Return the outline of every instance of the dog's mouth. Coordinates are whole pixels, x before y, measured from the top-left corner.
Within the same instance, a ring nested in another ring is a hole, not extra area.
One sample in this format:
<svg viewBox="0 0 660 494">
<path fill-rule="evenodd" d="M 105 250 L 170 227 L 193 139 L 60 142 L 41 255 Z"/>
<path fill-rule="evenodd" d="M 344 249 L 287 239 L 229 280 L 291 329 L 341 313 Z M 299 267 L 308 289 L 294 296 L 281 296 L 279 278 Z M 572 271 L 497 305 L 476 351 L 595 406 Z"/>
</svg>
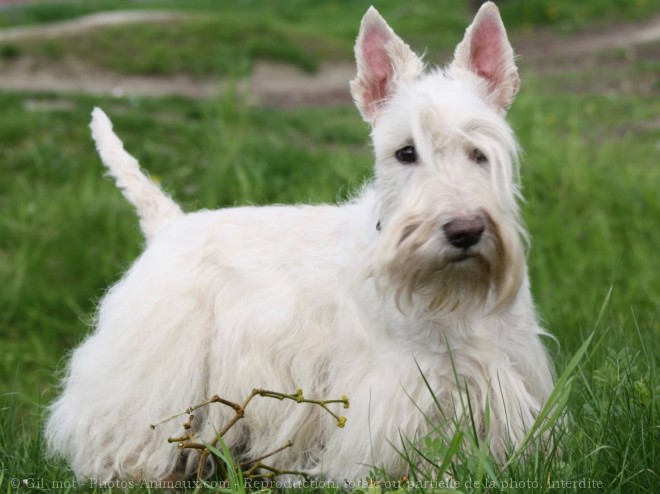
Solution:
<svg viewBox="0 0 660 494">
<path fill-rule="evenodd" d="M 432 271 L 437 274 L 452 272 L 468 273 L 474 271 L 475 269 L 479 270 L 484 260 L 480 254 L 471 249 L 458 252 L 444 258 L 441 263 Z"/>
<path fill-rule="evenodd" d="M 468 251 L 463 251 L 458 254 L 459 255 L 454 256 L 449 259 L 449 264 L 459 264 L 464 262 L 477 256 L 473 253 Z"/>
</svg>

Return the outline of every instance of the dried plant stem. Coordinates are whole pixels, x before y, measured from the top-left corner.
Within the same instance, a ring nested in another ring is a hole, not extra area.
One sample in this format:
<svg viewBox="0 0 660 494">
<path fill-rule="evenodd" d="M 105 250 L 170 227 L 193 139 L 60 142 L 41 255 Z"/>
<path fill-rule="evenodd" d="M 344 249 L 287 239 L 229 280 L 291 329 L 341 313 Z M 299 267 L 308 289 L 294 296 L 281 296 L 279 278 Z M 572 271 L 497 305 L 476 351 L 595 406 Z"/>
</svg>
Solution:
<svg viewBox="0 0 660 494">
<path fill-rule="evenodd" d="M 289 440 L 286 444 L 262 456 L 255 459 L 240 463 L 241 468 L 252 463 L 258 462 L 276 454 L 283 450 L 293 446 L 293 442 Z"/>
<path fill-rule="evenodd" d="M 190 414 L 196 410 L 206 406 L 213 403 L 221 403 L 230 406 L 236 410 L 240 405 L 228 401 L 224 399 L 219 397 L 218 395 L 214 395 L 214 396 L 205 401 L 198 404 L 190 407 L 183 411 L 167 417 L 162 419 L 155 423 L 150 425 L 151 429 L 156 429 L 156 427 L 164 423 L 177 418 L 186 414 Z"/>
<path fill-rule="evenodd" d="M 254 398 L 258 396 L 282 400 L 286 399 L 301 403 L 307 403 L 316 405 L 322 408 L 336 420 L 338 427 L 345 427 L 346 417 L 337 415 L 327 405 L 343 403 L 344 408 L 349 408 L 349 399 L 343 395 L 341 399 L 325 400 L 306 399 L 300 389 L 294 394 L 289 394 L 261 389 L 254 389 L 241 404 L 224 399 L 216 395 L 179 413 L 167 417 L 151 425 L 152 430 L 164 423 L 185 415 L 190 415 L 188 421 L 183 425 L 186 432 L 184 436 L 168 438 L 168 442 L 177 442 L 179 448 L 189 449 L 196 449 L 200 451 L 200 456 L 197 474 L 197 479 L 202 479 L 206 462 L 211 452 L 208 446 L 215 447 L 220 439 L 241 419 L 245 416 L 245 409 Z M 207 443 L 195 441 L 194 433 L 190 432 L 193 417 L 192 412 L 214 403 L 220 403 L 233 409 L 236 413 L 223 428 L 217 432 L 214 438 Z M 264 464 L 261 461 L 293 445 L 290 440 L 287 444 L 259 458 L 238 465 L 241 469 L 246 465 L 254 464 L 248 470 L 244 471 L 244 476 L 271 478 L 281 475 L 289 474 L 300 475 L 307 478 L 307 474 L 303 472 L 279 470 Z M 270 474 L 255 475 L 256 470 L 269 470 Z M 213 457 L 217 464 L 218 459 Z"/>
<path fill-rule="evenodd" d="M 244 478 L 258 478 L 271 479 L 283 475 L 296 475 L 301 476 L 308 480 L 309 474 L 300 471 L 284 470 L 277 469 L 271 466 L 258 462 L 249 470 L 243 473 Z M 264 474 L 254 474 L 259 469 L 268 471 L 272 473 Z"/>
</svg>

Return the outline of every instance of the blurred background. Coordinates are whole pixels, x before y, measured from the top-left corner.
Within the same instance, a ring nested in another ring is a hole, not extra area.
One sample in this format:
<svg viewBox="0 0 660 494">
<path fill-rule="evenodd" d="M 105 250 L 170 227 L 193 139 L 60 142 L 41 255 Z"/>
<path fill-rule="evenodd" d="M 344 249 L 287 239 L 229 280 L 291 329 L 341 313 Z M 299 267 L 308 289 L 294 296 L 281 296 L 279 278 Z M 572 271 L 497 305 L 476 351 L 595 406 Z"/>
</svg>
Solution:
<svg viewBox="0 0 660 494">
<path fill-rule="evenodd" d="M 343 201 L 370 177 L 372 161 L 367 128 L 352 105 L 347 83 L 355 72 L 352 49 L 362 15 L 372 2 L 401 37 L 433 63 L 446 64 L 481 2 L 464 0 L 377 1 L 159 0 L 0 1 L 0 401 L 0 417 L 5 425 L 0 450 L 15 455 L 17 441 L 38 441 L 43 405 L 53 399 L 62 358 L 88 333 L 96 301 L 141 251 L 142 240 L 134 213 L 104 172 L 88 132 L 91 109 L 98 105 L 108 113 L 128 150 L 188 210 L 247 204 Z M 547 341 L 560 369 L 595 326 L 609 290 L 613 291 L 597 325 L 598 345 L 583 369 L 585 387 L 573 405 L 576 415 L 590 421 L 588 401 L 602 391 L 624 389 L 658 405 L 655 379 L 660 329 L 660 3 L 646 0 L 505 0 L 498 3 L 521 69 L 522 89 L 508 115 L 523 149 L 523 212 L 533 240 L 529 258 L 533 290 L 542 319 L 559 342 Z M 636 418 L 625 423 L 619 439 L 629 441 Z M 657 413 L 646 433 L 660 437 Z M 635 367 L 628 375 L 620 372 L 622 359 Z M 616 455 L 616 444 L 598 454 Z"/>
</svg>

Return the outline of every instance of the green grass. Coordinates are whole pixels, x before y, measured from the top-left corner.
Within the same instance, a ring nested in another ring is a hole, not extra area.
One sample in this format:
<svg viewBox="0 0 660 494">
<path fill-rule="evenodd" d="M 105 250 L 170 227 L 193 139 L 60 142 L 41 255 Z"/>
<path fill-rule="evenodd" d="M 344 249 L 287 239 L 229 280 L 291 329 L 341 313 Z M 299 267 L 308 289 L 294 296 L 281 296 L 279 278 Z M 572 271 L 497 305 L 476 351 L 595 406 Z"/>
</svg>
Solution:
<svg viewBox="0 0 660 494">
<path fill-rule="evenodd" d="M 557 29 L 564 32 L 570 32 L 581 28 L 586 24 L 592 24 L 596 22 L 604 24 L 614 21 L 632 21 L 646 18 L 651 14 L 657 13 L 657 7 L 649 0 L 633 0 L 573 1 L 549 0 L 508 0 L 498 3 L 507 26 L 519 28 L 525 31 L 532 31 L 535 27 L 552 25 Z"/>
<path fill-rule="evenodd" d="M 370 174 L 371 158 L 367 130 L 353 107 L 275 110 L 248 107 L 230 95 L 219 101 L 191 101 L 176 98 L 138 99 L 0 92 L 0 320 L 0 492 L 35 492 L 41 489 L 12 489 L 11 478 L 47 479 L 44 488 L 53 480 L 73 479 L 65 464 L 44 458 L 40 429 L 44 404 L 54 399 L 57 380 L 54 373 L 65 354 L 86 334 L 96 301 L 139 254 L 142 242 L 134 212 L 104 174 L 87 129 L 91 107 L 100 105 L 110 115 L 128 150 L 189 210 L 254 203 L 333 202 L 349 197 Z M 592 332 L 593 340 L 560 387 L 558 398 L 567 399 L 566 427 L 553 430 L 561 449 L 538 439 L 536 452 L 517 458 L 504 468 L 494 464 L 468 429 L 463 441 L 429 439 L 416 451 L 408 446 L 406 453 L 416 467 L 411 478 L 420 481 L 443 468 L 468 492 L 573 492 L 578 481 L 598 482 L 596 492 L 656 492 L 660 481 L 660 387 L 658 380 L 660 333 L 660 228 L 660 170 L 657 166 L 660 130 L 655 122 L 660 110 L 656 91 L 647 96 L 592 94 L 588 89 L 602 74 L 575 68 L 562 83 L 523 73 L 523 90 L 509 113 L 523 149 L 524 215 L 533 240 L 529 261 L 533 290 L 543 322 L 559 340 L 547 342 L 561 373 Z M 281 35 L 304 57 L 348 49 L 364 6 L 360 3 L 323 4 L 306 10 L 294 8 L 299 2 L 271 4 L 236 31 L 246 66 L 259 54 L 249 50 L 249 40 Z M 421 33 L 431 31 L 430 3 L 398 8 L 392 2 L 390 14 L 399 16 L 402 35 L 422 25 Z M 77 9 L 94 10 L 117 2 L 69 3 L 51 7 L 51 19 L 65 17 Z M 439 20 L 456 41 L 468 15 L 458 8 Z M 624 7 L 598 14 L 599 2 L 558 3 L 561 12 L 579 8 L 604 20 Z M 639 60 L 631 74 L 612 72 L 602 75 L 616 82 L 657 69 L 650 60 Z M 515 25 L 525 29 L 526 13 L 512 0 L 501 7 Z M 320 34 L 319 46 L 307 46 L 307 41 L 324 19 L 337 20 Z M 232 20 L 254 3 L 223 4 Z M 224 20 L 219 16 L 200 22 L 198 33 Z M 140 36 L 155 36 L 150 50 L 164 49 L 156 35 L 147 28 Z M 216 8 L 215 2 L 186 2 L 187 8 Z M 432 46 L 447 33 L 418 38 Z M 579 80 L 580 95 L 563 90 Z M 187 65 L 168 72 L 196 70 Z M 273 10 L 277 10 L 277 21 L 267 21 Z M 407 8 L 424 18 L 414 21 Z M 535 25 L 547 21 L 531 16 Z M 99 31 L 95 41 L 109 35 Z M 208 63 L 198 56 L 197 66 Z"/>
<path fill-rule="evenodd" d="M 0 218 L 0 277 L 5 281 L 0 288 L 2 357 L 0 371 L 10 396 L 0 416 L 5 422 L 0 449 L 6 477 L 35 471 L 40 478 L 68 478 L 64 465 L 42 461 L 38 426 L 40 415 L 37 405 L 53 399 L 54 370 L 61 356 L 85 334 L 94 301 L 137 255 L 141 241 L 134 214 L 110 181 L 105 180 L 86 128 L 90 107 L 99 103 L 114 119 L 117 130 L 140 160 L 189 209 L 237 204 L 306 201 L 332 201 L 346 197 L 368 176 L 370 163 L 366 131 L 353 108 L 282 110 L 249 109 L 229 98 L 210 104 L 175 99 L 130 101 L 80 97 L 67 98 L 69 109 L 36 113 L 25 110 L 23 98 L 13 94 L 0 95 L 5 114 L 0 130 L 7 147 L 1 162 Z M 655 100 L 636 97 L 537 95 L 530 83 L 510 113 L 524 149 L 525 215 L 534 241 L 529 260 L 534 290 L 542 317 L 562 345 L 559 350 L 549 341 L 560 369 L 594 327 L 598 311 L 611 285 L 613 294 L 595 335 L 600 345 L 592 345 L 590 358 L 572 375 L 571 418 L 563 455 L 547 463 L 539 458 L 516 462 L 495 478 L 543 481 L 550 472 L 555 480 L 590 478 L 604 482 L 606 492 L 650 492 L 657 481 L 658 443 L 658 385 L 655 374 L 659 336 L 660 281 L 652 268 L 659 260 L 660 233 L 655 227 L 660 214 L 659 171 L 652 166 L 658 132 L 616 134 L 619 121 L 652 119 L 659 109 Z M 477 449 L 458 452 L 453 474 L 464 483 L 493 481 L 484 465 L 497 468 Z M 424 454 L 441 458 L 444 444 L 429 443 Z M 33 96 L 52 103 L 63 97 Z"/>
<path fill-rule="evenodd" d="M 71 0 L 63 2 L 49 2 L 44 0 L 3 9 L 0 13 L 0 27 L 46 23 L 66 20 L 100 11 L 114 10 L 149 9 L 162 9 L 195 12 L 230 14 L 237 13 L 263 18 L 280 18 L 310 26 L 322 26 L 324 31 L 343 32 L 352 30 L 352 16 L 359 15 L 372 3 L 380 10 L 398 12 L 400 16 L 409 16 L 422 10 L 433 14 L 443 22 L 455 15 L 467 15 L 467 2 L 459 0 L 446 0 L 440 7 L 436 2 L 421 0 L 412 5 L 404 5 L 394 0 L 340 0 L 332 2 L 317 2 L 313 0 L 290 0 L 286 2 L 266 2 L 262 0 L 244 0 L 238 3 L 227 0 L 187 0 L 183 2 L 176 0 L 125 1 L 109 0 Z M 530 27 L 542 25 L 556 25 L 564 29 L 574 28 L 598 21 L 640 20 L 658 11 L 651 0 L 608 0 L 575 2 L 558 0 L 507 0 L 498 2 L 507 26 L 526 29 Z M 418 19 L 413 21 L 418 28 L 430 30 L 436 20 Z"/>
<path fill-rule="evenodd" d="M 195 17 L 191 19 L 171 21 L 167 23 L 146 23 L 138 29 L 131 25 L 109 27 L 97 30 L 91 35 L 87 33 L 52 39 L 46 43 L 42 40 L 27 40 L 7 45 L 11 58 L 17 58 L 16 52 L 33 60 L 59 62 L 71 56 L 86 61 L 93 66 L 127 74 L 150 75 L 164 75 L 187 74 L 196 78 L 215 76 L 242 76 L 250 72 L 252 60 L 260 59 L 292 64 L 310 72 L 318 68 L 318 60 L 329 59 L 336 53 L 350 53 L 350 46 L 327 38 L 320 44 L 317 36 L 299 29 L 292 29 L 287 25 L 263 19 L 253 19 L 234 15 L 228 16 Z M 204 57 L 195 56 L 200 53 L 205 53 Z"/>
<path fill-rule="evenodd" d="M 129 74 L 156 75 L 186 74 L 199 78 L 207 76 L 241 76 L 248 73 L 255 59 L 293 64 L 306 71 L 316 71 L 320 62 L 339 59 L 350 60 L 359 20 L 372 2 L 366 1 L 317 2 L 310 0 L 299 0 L 287 2 L 268 2 L 252 0 L 245 2 L 170 2 L 164 1 L 128 3 L 107 2 L 36 4 L 0 12 L 0 25 L 30 23 L 34 19 L 67 19 L 106 8 L 174 9 L 190 14 L 190 18 L 164 23 L 147 23 L 136 29 L 134 25 L 116 26 L 92 30 L 82 35 L 54 37 L 46 41 L 23 39 L 0 44 L 0 56 L 11 61 L 23 57 L 34 63 L 60 63 L 67 57 L 75 56 L 92 66 Z M 393 0 L 374 2 L 387 18 L 398 25 L 400 33 L 421 52 L 427 46 L 446 48 L 462 33 L 470 16 L 462 0 L 448 0 L 444 14 L 437 17 L 434 2 L 428 1 L 405 6 Z"/>
<path fill-rule="evenodd" d="M 58 64 L 73 56 L 92 66 L 128 74 L 155 75 L 185 74 L 198 78 L 213 76 L 243 76 L 249 72 L 256 59 L 293 64 L 306 71 L 316 71 L 320 61 L 351 59 L 357 23 L 370 4 L 374 4 L 413 48 L 420 52 L 430 46 L 433 53 L 448 54 L 472 17 L 465 0 L 444 0 L 441 7 L 432 0 L 404 4 L 395 0 L 318 2 L 314 0 L 297 0 L 282 2 L 251 0 L 239 2 L 200 0 L 181 2 L 170 0 L 155 0 L 148 2 L 119 2 L 111 0 L 79 0 L 66 2 L 39 2 L 0 10 L 0 27 L 65 20 L 103 10 L 134 9 L 173 9 L 190 14 L 190 18 L 164 23 L 148 23 L 136 29 L 134 25 L 106 27 L 85 33 L 35 41 L 26 39 L 0 43 L 0 59 L 13 60 L 24 58 L 39 64 Z M 555 31 L 572 32 L 590 22 L 608 23 L 624 20 L 637 20 L 658 13 L 658 7 L 648 0 L 606 0 L 586 2 L 547 0 L 508 0 L 500 6 L 507 29 L 528 31 L 551 24 Z"/>
</svg>

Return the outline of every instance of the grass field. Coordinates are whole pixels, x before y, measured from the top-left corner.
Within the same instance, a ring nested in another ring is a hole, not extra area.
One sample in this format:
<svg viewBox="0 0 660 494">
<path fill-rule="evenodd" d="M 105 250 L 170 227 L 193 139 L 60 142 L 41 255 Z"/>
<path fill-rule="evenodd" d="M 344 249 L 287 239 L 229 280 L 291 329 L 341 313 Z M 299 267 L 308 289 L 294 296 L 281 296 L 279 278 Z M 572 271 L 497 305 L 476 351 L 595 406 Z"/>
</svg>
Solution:
<svg viewBox="0 0 660 494">
<path fill-rule="evenodd" d="M 43 406 L 55 397 L 56 372 L 63 356 L 86 335 L 96 301 L 141 251 L 141 238 L 133 211 L 103 172 L 87 130 L 91 108 L 101 106 L 111 117 L 126 146 L 187 210 L 254 203 L 333 202 L 344 200 L 370 176 L 371 157 L 367 129 L 353 107 L 267 109 L 249 106 L 231 94 L 208 102 L 176 98 L 121 98 L 0 91 L 0 434 L 0 493 L 47 491 L 53 479 L 73 479 L 65 464 L 44 457 L 40 434 Z M 509 113 L 523 150 L 524 215 L 533 240 L 529 260 L 533 290 L 543 322 L 558 339 L 547 342 L 560 373 L 593 331 L 593 340 L 562 386 L 569 412 L 560 452 L 517 459 L 501 470 L 477 445 L 453 453 L 458 461 L 447 467 L 463 492 L 570 492 L 581 481 L 591 480 L 595 492 L 657 492 L 660 484 L 660 385 L 658 374 L 660 335 L 660 136 L 660 83 L 645 93 L 589 90 L 605 78 L 615 84 L 623 79 L 657 73 L 659 63 L 640 57 L 626 74 L 576 67 L 561 76 L 546 77 L 532 70 L 523 73 L 523 90 Z M 74 54 L 84 59 L 104 50 L 96 63 L 124 73 L 237 75 L 226 61 L 238 56 L 247 72 L 254 57 L 290 62 L 312 71 L 321 59 L 347 58 L 365 3 L 261 2 L 230 3 L 199 0 L 185 4 L 190 11 L 212 11 L 215 15 L 183 25 L 151 26 L 139 31 L 131 46 L 125 45 L 135 27 L 97 30 L 89 41 L 65 39 L 0 46 L 0 56 L 59 57 Z M 567 34 L 590 23 L 606 23 L 618 18 L 637 19 L 660 12 L 648 2 L 527 2 L 525 7 L 513 0 L 502 5 L 503 18 L 514 34 L 547 26 Z M 417 47 L 454 47 L 470 17 L 463 3 L 453 0 L 450 7 L 436 14 L 431 1 L 404 8 L 397 1 L 377 5 L 392 24 Z M 126 8 L 126 2 L 106 1 L 31 5 L 22 10 L 0 10 L 0 25 L 50 21 L 106 8 Z M 447 457 L 447 445 L 429 441 L 423 454 L 437 464 Z M 199 50 L 229 25 L 235 30 L 217 49 Z M 184 29 L 191 36 L 174 57 L 164 57 Z M 13 478 L 46 479 L 43 485 L 12 487 Z M 179 2 L 148 2 L 149 8 L 168 8 Z M 136 51 L 131 60 L 122 55 L 124 49 Z"/>
</svg>

